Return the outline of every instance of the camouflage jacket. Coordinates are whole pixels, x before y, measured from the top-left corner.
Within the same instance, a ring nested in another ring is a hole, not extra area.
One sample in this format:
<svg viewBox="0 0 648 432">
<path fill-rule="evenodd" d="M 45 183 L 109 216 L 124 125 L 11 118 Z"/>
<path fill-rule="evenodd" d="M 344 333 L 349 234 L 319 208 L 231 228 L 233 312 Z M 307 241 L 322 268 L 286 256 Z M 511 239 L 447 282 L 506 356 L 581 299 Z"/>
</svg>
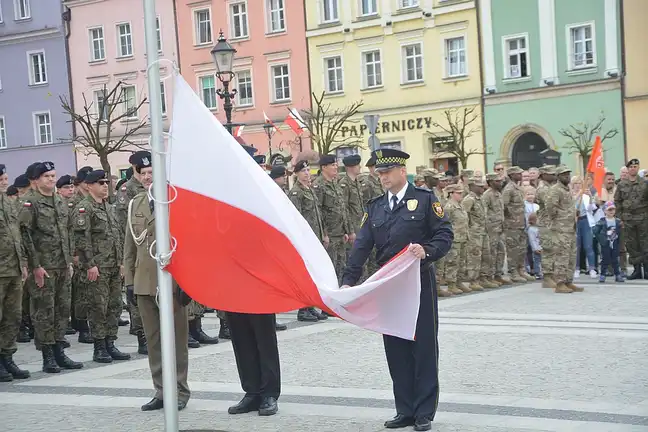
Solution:
<svg viewBox="0 0 648 432">
<path fill-rule="evenodd" d="M 325 232 L 331 237 L 339 237 L 353 232 L 348 222 L 347 213 L 343 194 L 341 188 L 336 180 L 329 181 L 325 180 L 323 176 L 318 176 L 313 183 L 313 190 L 319 201 L 322 214 L 322 218 Z"/>
<path fill-rule="evenodd" d="M 385 192 L 384 191 L 379 179 L 371 174 L 364 174 L 359 177 L 361 191 L 363 202 L 365 209 L 368 201 L 381 195 Z"/>
<path fill-rule="evenodd" d="M 549 226 L 553 232 L 568 233 L 574 233 L 576 228 L 576 211 L 574 198 L 573 198 L 568 186 L 563 185 L 560 181 L 552 185 L 547 193 L 546 206 L 546 216 Z"/>
<path fill-rule="evenodd" d="M 442 205 L 445 205 L 448 200 L 447 195 L 444 191 L 436 187 L 432 190 L 435 195 L 439 201 Z"/>
<path fill-rule="evenodd" d="M 536 202 L 539 207 L 538 211 L 536 212 L 537 216 L 537 227 L 550 227 L 546 209 L 546 205 L 549 191 L 552 186 L 548 183 L 541 180 L 536 192 Z"/>
<path fill-rule="evenodd" d="M 113 268 L 121 266 L 123 253 L 122 230 L 118 222 L 112 205 L 105 201 L 99 203 L 89 195 L 74 208 L 72 219 L 76 249 L 76 253 L 79 257 L 79 263 L 81 268 L 86 270 L 96 266 L 100 268 Z"/>
<path fill-rule="evenodd" d="M 134 177 L 132 177 L 124 183 L 116 193 L 116 215 L 120 227 L 124 227 L 124 231 L 127 224 L 127 214 L 129 202 L 137 195 L 142 192 L 146 192 L 146 188 Z"/>
<path fill-rule="evenodd" d="M 41 266 L 45 269 L 64 269 L 72 262 L 69 238 L 69 220 L 67 208 L 58 194 L 51 196 L 46 196 L 37 191 L 31 191 L 23 196 L 23 203 L 18 216 L 23 243 L 25 247 L 30 270 Z"/>
<path fill-rule="evenodd" d="M 359 179 L 352 180 L 351 178 L 345 175 L 340 180 L 338 183 L 342 191 L 346 207 L 348 220 L 352 231 L 357 234 L 359 232 L 364 212 L 364 204 L 361 191 L 361 183 Z"/>
<path fill-rule="evenodd" d="M 0 277 L 15 277 L 21 275 L 21 268 L 27 267 L 27 260 L 24 247 L 22 243 L 15 205 L 6 195 L 0 193 Z"/>
<path fill-rule="evenodd" d="M 525 206 L 524 195 L 521 188 L 510 180 L 504 188 L 502 192 L 502 198 L 504 210 L 504 228 L 509 230 L 524 229 L 525 227 Z"/>
<path fill-rule="evenodd" d="M 444 206 L 444 211 L 448 218 L 452 224 L 454 235 L 454 242 L 457 243 L 467 242 L 469 237 L 469 217 L 466 211 L 462 206 L 462 204 L 451 199 L 449 199 Z"/>
<path fill-rule="evenodd" d="M 490 188 L 484 192 L 481 199 L 486 213 L 487 228 L 487 232 L 502 233 L 504 226 L 504 209 L 501 192 L 491 188 Z"/>
<path fill-rule="evenodd" d="M 641 220 L 648 217 L 648 186 L 642 178 L 637 177 L 634 181 L 629 179 L 620 181 L 618 185 L 614 196 L 614 200 L 616 207 L 616 216 L 622 220 Z"/>
<path fill-rule="evenodd" d="M 468 215 L 469 223 L 469 229 L 470 233 L 479 234 L 486 234 L 486 213 L 483 202 L 481 197 L 476 195 L 474 192 L 470 192 L 462 201 L 462 206 Z"/>
<path fill-rule="evenodd" d="M 312 189 L 304 186 L 299 182 L 295 182 L 295 184 L 290 191 L 288 195 L 293 204 L 308 223 L 320 241 L 327 235 L 322 222 L 322 218 L 318 200 Z"/>
</svg>

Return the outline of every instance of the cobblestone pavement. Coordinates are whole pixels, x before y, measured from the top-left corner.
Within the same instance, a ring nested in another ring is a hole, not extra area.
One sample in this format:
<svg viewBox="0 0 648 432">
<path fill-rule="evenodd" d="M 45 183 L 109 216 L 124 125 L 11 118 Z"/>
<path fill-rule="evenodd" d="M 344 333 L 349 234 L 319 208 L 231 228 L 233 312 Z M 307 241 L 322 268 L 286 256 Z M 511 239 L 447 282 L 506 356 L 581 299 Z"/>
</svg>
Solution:
<svg viewBox="0 0 648 432">
<path fill-rule="evenodd" d="M 648 283 L 632 281 L 624 285 L 600 284 L 585 278 L 577 281 L 586 286 L 585 292 L 559 296 L 535 283 L 445 299 L 440 301 L 441 401 L 432 430 L 446 432 L 507 432 L 540 431 L 571 432 L 648 432 Z M 289 329 L 279 333 L 283 389 L 278 416 L 263 418 L 256 415 L 229 416 L 225 410 L 241 396 L 230 342 L 190 350 L 190 386 L 194 394 L 186 410 L 180 413 L 180 430 L 241 432 L 256 431 L 299 431 L 303 430 L 364 432 L 382 431 L 383 422 L 394 415 L 391 387 L 380 336 L 354 327 L 337 319 L 306 325 L 297 322 L 295 313 L 278 315 L 279 321 L 288 324 Z M 144 413 L 138 408 L 153 395 L 146 357 L 136 354 L 136 341 L 125 326 L 117 345 L 134 355 L 132 360 L 102 366 L 92 363 L 91 345 L 79 345 L 73 335 L 68 337 L 74 345 L 67 351 L 72 359 L 86 362 L 83 370 L 52 375 L 40 373 L 40 355 L 31 344 L 21 344 L 15 359 L 34 373 L 31 380 L 0 384 L 0 430 L 27 432 L 49 431 L 136 432 L 164 431 L 163 412 Z M 218 323 L 215 314 L 207 314 L 202 323 L 209 334 L 216 334 Z"/>
</svg>

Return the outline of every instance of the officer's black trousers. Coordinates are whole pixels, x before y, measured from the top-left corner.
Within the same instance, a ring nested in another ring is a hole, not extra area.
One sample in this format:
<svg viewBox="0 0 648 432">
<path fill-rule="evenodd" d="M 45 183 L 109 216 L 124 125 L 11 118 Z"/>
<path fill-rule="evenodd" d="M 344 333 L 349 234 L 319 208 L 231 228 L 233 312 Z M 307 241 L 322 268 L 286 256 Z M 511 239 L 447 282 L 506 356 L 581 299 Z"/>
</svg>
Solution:
<svg viewBox="0 0 648 432">
<path fill-rule="evenodd" d="M 279 398 L 280 392 L 280 366 L 275 324 L 276 320 L 275 314 L 248 314 L 227 312 L 226 317 L 230 330 L 232 343 L 242 388 L 248 396 L 270 397 Z"/>
<path fill-rule="evenodd" d="M 426 417 L 433 421 L 437 409 L 439 394 L 438 371 L 438 319 L 437 298 L 435 276 L 433 271 L 426 271 L 421 273 L 421 284 L 420 307 L 418 317 L 415 341 L 411 341 L 391 336 L 384 335 L 384 347 L 392 381 L 397 413 L 410 417 Z"/>
</svg>

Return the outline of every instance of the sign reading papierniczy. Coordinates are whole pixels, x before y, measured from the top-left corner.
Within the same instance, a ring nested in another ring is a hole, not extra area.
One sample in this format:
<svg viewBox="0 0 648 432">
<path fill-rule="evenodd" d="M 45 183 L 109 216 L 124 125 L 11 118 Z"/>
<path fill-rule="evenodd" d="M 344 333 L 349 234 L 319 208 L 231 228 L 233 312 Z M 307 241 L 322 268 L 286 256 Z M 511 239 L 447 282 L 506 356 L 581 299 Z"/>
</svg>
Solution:
<svg viewBox="0 0 648 432">
<path fill-rule="evenodd" d="M 378 123 L 376 133 L 391 133 L 412 130 L 417 130 L 430 129 L 432 126 L 432 117 L 417 117 L 419 118 L 392 120 L 394 121 L 383 121 Z M 360 125 L 344 126 L 339 130 L 343 138 L 347 136 L 363 136 L 367 128 L 367 124 L 358 124 Z"/>
</svg>

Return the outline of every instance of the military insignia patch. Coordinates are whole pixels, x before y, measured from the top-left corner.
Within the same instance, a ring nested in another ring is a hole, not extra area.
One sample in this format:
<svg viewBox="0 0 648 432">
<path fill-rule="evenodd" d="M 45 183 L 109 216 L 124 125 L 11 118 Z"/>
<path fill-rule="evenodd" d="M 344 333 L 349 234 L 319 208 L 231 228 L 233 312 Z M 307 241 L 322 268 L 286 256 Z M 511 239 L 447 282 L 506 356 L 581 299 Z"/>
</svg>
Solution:
<svg viewBox="0 0 648 432">
<path fill-rule="evenodd" d="M 23 205 L 25 207 L 30 207 L 32 206 L 31 202 L 24 202 Z"/>
<path fill-rule="evenodd" d="M 406 205 L 409 211 L 415 211 L 418 205 L 418 200 L 414 199 L 410 200 L 408 200 Z"/>
<path fill-rule="evenodd" d="M 77 223 L 79 226 L 83 226 L 85 223 L 85 219 L 83 218 L 79 218 L 77 219 Z"/>
<path fill-rule="evenodd" d="M 85 209 L 83 208 L 79 208 L 79 213 L 83 214 L 84 212 L 85 214 Z"/>
<path fill-rule="evenodd" d="M 377 151 L 376 152 L 376 156 L 378 159 L 382 159 L 382 152 L 383 151 L 379 150 Z"/>
<path fill-rule="evenodd" d="M 366 211 L 363 215 L 360 226 L 362 227 L 366 221 L 368 217 L 368 213 Z"/>
<path fill-rule="evenodd" d="M 444 210 L 440 202 L 436 201 L 438 202 L 434 202 L 432 205 L 433 210 L 435 213 L 439 218 L 443 218 L 444 216 Z"/>
<path fill-rule="evenodd" d="M 120 195 L 118 199 L 119 203 L 123 203 L 121 204 L 125 203 L 125 197 L 122 195 Z"/>
<path fill-rule="evenodd" d="M 74 206 L 74 204 L 72 203 L 68 203 L 68 207 L 70 207 L 70 208 Z"/>
</svg>

